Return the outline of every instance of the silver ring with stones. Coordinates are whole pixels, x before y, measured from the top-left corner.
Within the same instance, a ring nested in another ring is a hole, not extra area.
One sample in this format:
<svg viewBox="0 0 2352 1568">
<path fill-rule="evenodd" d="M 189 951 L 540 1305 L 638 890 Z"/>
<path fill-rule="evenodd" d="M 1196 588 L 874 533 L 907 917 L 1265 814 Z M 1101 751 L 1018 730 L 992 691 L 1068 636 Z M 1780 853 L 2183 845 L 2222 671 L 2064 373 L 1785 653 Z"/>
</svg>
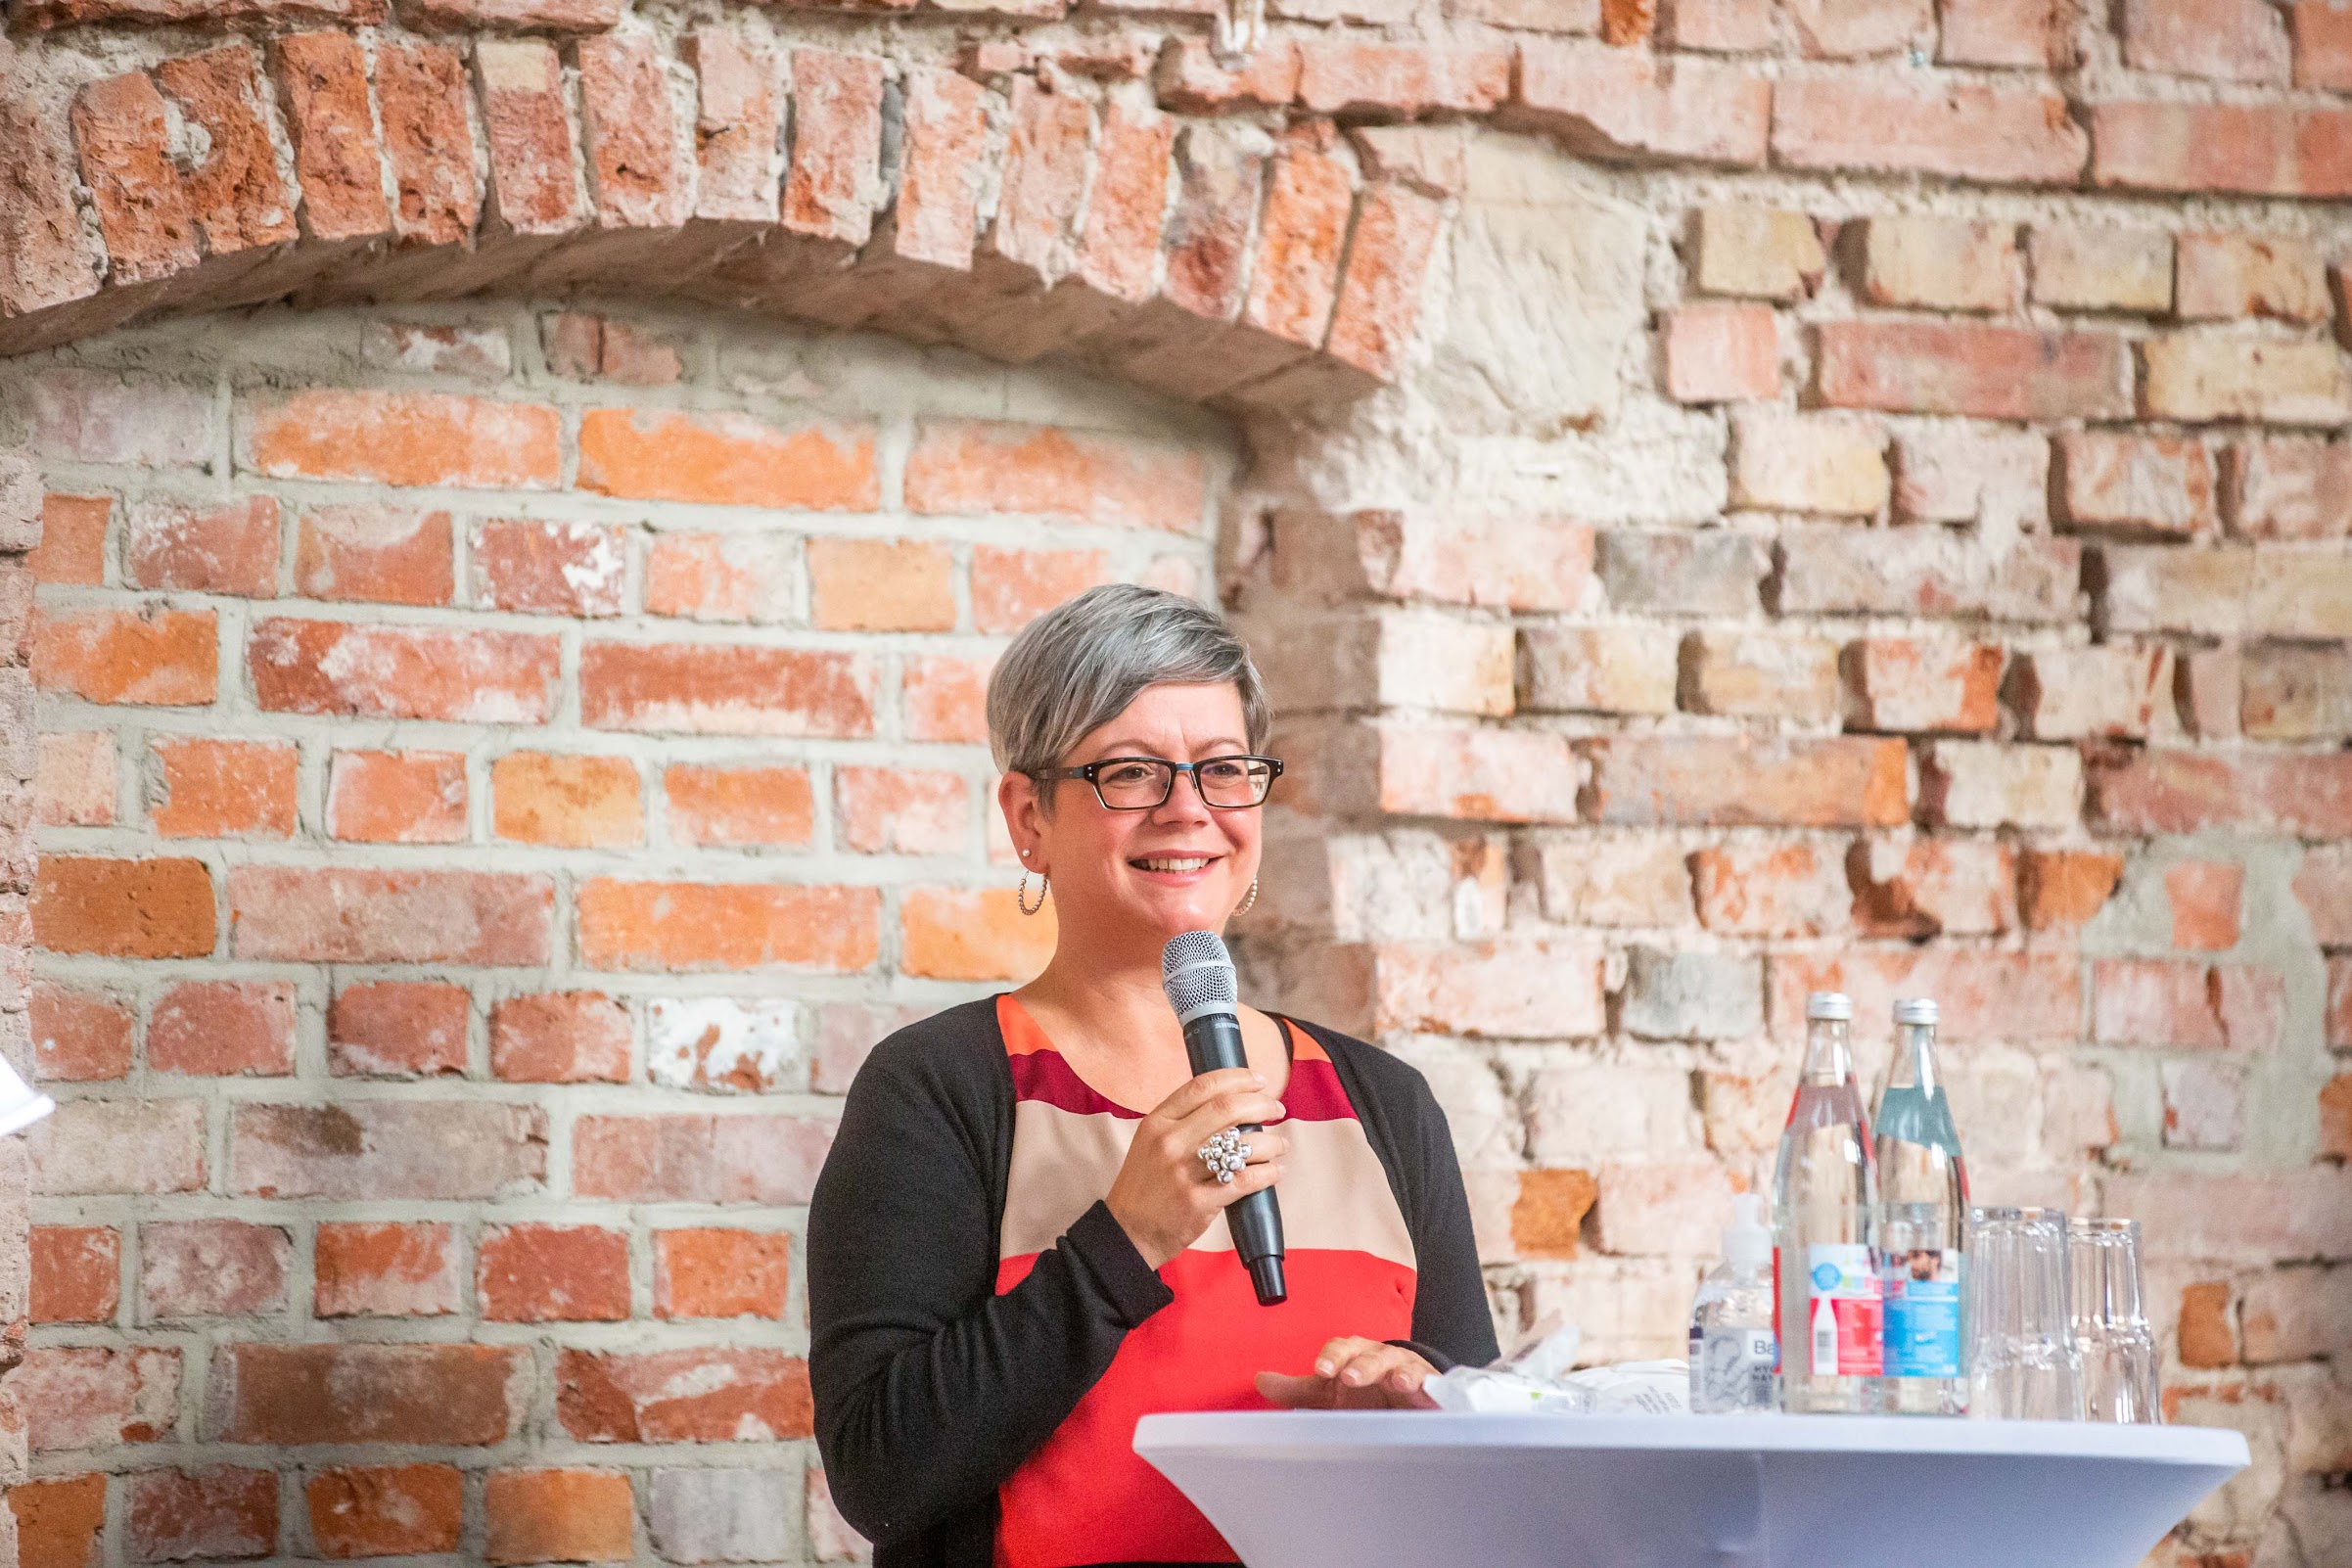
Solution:
<svg viewBox="0 0 2352 1568">
<path fill-rule="evenodd" d="M 1229 1184 L 1248 1162 L 1250 1151 L 1248 1143 L 1241 1138 L 1237 1130 L 1228 1130 L 1213 1136 L 1195 1152 L 1208 1173 L 1219 1184 Z"/>
</svg>

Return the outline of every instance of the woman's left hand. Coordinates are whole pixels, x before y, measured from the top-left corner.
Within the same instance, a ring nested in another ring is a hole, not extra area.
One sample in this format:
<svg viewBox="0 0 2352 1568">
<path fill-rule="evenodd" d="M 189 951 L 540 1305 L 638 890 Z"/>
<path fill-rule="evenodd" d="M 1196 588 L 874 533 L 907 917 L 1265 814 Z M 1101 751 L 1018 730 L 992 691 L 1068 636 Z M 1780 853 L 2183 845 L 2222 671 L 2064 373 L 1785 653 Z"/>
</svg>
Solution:
<svg viewBox="0 0 2352 1568">
<path fill-rule="evenodd" d="M 1333 1338 L 1318 1352 L 1312 1372 L 1304 1376 L 1263 1370 L 1254 1379 L 1259 1393 L 1276 1406 L 1295 1408 L 1435 1408 L 1435 1403 L 1421 1387 L 1437 1370 L 1417 1353 L 1393 1345 L 1356 1337 Z"/>
</svg>

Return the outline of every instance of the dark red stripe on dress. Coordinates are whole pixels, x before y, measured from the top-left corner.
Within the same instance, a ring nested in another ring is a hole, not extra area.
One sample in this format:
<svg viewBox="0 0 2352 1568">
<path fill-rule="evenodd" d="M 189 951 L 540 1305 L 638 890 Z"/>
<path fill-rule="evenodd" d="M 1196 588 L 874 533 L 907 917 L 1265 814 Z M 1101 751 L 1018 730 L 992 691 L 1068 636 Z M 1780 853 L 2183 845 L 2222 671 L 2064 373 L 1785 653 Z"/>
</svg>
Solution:
<svg viewBox="0 0 2352 1568">
<path fill-rule="evenodd" d="M 1017 1101 L 1039 1101 L 1078 1115 L 1107 1114 L 1126 1120 L 1140 1120 L 1139 1114 L 1118 1105 L 1083 1082 L 1060 1054 L 1051 1050 L 1040 1050 L 1007 1057 Z"/>
</svg>

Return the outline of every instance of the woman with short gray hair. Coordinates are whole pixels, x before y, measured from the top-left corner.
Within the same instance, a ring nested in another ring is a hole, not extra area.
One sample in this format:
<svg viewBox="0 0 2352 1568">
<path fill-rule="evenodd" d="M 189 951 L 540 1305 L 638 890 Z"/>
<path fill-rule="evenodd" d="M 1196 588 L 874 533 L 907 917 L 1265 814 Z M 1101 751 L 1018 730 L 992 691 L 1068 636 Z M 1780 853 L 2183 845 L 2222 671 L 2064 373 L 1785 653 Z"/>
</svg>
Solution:
<svg viewBox="0 0 2352 1568">
<path fill-rule="evenodd" d="M 1022 866 L 1021 910 L 1056 922 L 1053 957 L 1029 986 L 940 1013 L 882 1041 L 854 1081 L 808 1216 L 810 1367 L 819 1444 L 836 1505 L 876 1543 L 878 1568 L 1064 1568 L 1235 1561 L 1215 1528 L 1130 1448 L 1136 1418 L 1153 1410 L 1427 1405 L 1421 1382 L 1437 1368 L 1497 1354 L 1459 1173 L 1443 1115 L 1417 1072 L 1365 1043 L 1313 1024 L 1239 1007 L 1246 1066 L 1196 1075 L 1161 984 L 1161 948 L 1176 933 L 1217 931 L 1257 899 L 1264 806 L 1283 764 L 1268 753 L 1269 707 L 1245 646 L 1216 612 L 1167 592 L 1121 584 L 1092 589 L 1042 617 L 1018 635 L 993 673 L 987 703 L 1000 807 Z M 1262 1307 L 1223 1220 L 1227 1205 L 1277 1183 L 1287 1240 L 1287 1299 Z"/>
</svg>

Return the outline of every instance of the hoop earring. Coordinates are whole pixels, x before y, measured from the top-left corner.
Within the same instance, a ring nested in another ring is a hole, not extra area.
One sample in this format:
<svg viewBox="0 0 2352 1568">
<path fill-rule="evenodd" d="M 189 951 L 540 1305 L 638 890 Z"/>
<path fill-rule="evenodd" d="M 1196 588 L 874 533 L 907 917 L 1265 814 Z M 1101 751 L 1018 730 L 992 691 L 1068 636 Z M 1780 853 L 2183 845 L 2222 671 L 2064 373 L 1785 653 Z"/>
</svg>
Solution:
<svg viewBox="0 0 2352 1568">
<path fill-rule="evenodd" d="M 1037 904 L 1033 905 L 1027 899 L 1027 885 L 1030 874 L 1025 868 L 1016 896 L 1020 912 L 1026 916 L 1033 916 L 1041 910 L 1050 887 L 1050 877 L 1041 877 Z"/>
<path fill-rule="evenodd" d="M 1232 912 L 1235 917 L 1246 913 L 1253 907 L 1259 894 L 1259 881 L 1255 876 L 1244 901 Z"/>
</svg>

